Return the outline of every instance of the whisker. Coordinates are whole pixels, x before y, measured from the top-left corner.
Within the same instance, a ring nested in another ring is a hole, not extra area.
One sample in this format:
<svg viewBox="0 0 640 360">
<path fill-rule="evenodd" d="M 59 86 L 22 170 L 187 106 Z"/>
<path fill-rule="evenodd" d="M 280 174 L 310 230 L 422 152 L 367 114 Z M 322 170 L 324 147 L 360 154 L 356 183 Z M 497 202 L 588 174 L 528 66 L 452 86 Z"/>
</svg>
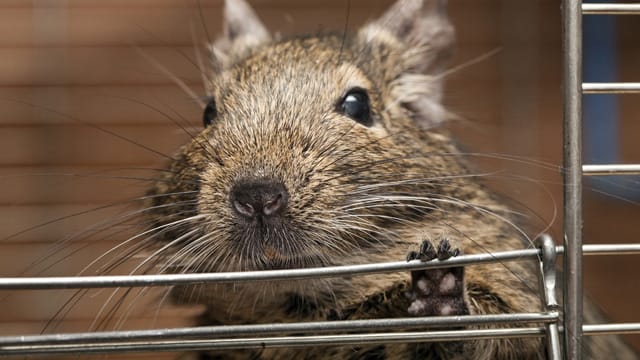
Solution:
<svg viewBox="0 0 640 360">
<path fill-rule="evenodd" d="M 198 42 L 194 25 L 191 22 L 190 27 L 191 35 L 194 46 L 194 50 L 197 66 L 200 72 L 203 85 L 207 96 L 213 96 L 213 90 L 211 86 L 210 80 L 202 59 L 202 55 L 199 46 L 197 46 Z M 203 9 L 199 8 L 201 16 L 202 14 L 202 10 Z M 207 44 L 211 44 L 210 40 Z M 197 4 L 200 5 L 200 3 Z"/>
<path fill-rule="evenodd" d="M 142 232 L 120 243 L 103 254 L 97 258 L 84 268 L 81 273 L 98 262 L 102 259 L 110 255 L 115 251 L 126 245 L 131 242 L 148 235 L 158 232 L 159 230 L 163 230 L 172 228 L 178 225 L 181 225 L 186 223 L 190 223 L 194 221 L 206 217 L 203 215 L 198 215 L 200 214 L 171 222 L 166 224 L 160 225 L 148 230 Z M 181 240 L 181 237 L 178 238 L 171 241 L 166 245 L 161 248 L 161 250 L 167 248 L 165 247 L 173 246 L 176 242 Z M 139 265 L 142 265 L 146 262 L 144 262 Z"/>
<path fill-rule="evenodd" d="M 135 274 L 152 260 L 156 258 L 156 255 L 162 252 L 187 238 L 200 229 L 194 229 L 173 240 L 156 251 L 150 255 L 143 261 L 134 268 L 129 274 L 131 275 Z M 100 319 L 104 313 L 106 318 L 110 318 L 114 311 L 118 311 L 117 310 L 124 300 L 124 297 L 131 292 L 133 288 L 126 289 L 125 293 L 116 304 L 116 305 L 111 308 L 108 313 L 105 314 L 108 305 L 118 292 L 121 288 L 119 287 L 114 289 L 103 305 L 96 314 L 96 319 Z M 91 327 L 93 328 L 95 325 L 95 321 Z M 202 217 L 200 215 L 196 217 Z"/>
<path fill-rule="evenodd" d="M 338 55 L 337 64 L 338 66 L 342 61 L 342 55 L 344 50 L 344 46 L 347 38 L 348 29 L 349 25 L 351 9 L 351 0 L 347 0 L 346 12 L 342 37 L 340 48 Z"/>
<path fill-rule="evenodd" d="M 157 60 L 154 58 L 148 55 L 145 51 L 138 47 L 135 48 L 142 57 L 143 57 L 152 65 L 158 70 L 170 79 L 177 85 L 186 93 L 188 97 L 194 101 L 203 109 L 207 106 L 194 91 L 183 81 L 174 74 Z"/>
<path fill-rule="evenodd" d="M 475 57 L 462 63 L 445 70 L 434 76 L 435 79 L 442 79 L 456 73 L 467 69 L 492 57 L 496 55 L 502 51 L 502 47 L 498 47 L 485 53 Z"/>
<path fill-rule="evenodd" d="M 105 229 L 111 228 L 121 224 L 133 217 L 135 217 L 149 211 L 175 206 L 183 205 L 189 202 L 183 203 L 166 204 L 139 209 L 122 214 L 114 218 L 108 219 L 103 221 L 86 227 L 82 230 L 66 237 L 60 240 L 56 241 L 55 246 L 49 249 L 47 253 L 32 262 L 25 270 L 23 274 L 37 265 L 50 258 L 54 254 L 59 253 L 64 249 L 74 243 L 74 240 L 97 233 Z M 163 194 L 160 196 L 172 196 L 167 194 Z M 157 197 L 155 196 L 151 196 L 150 198 Z"/>
</svg>

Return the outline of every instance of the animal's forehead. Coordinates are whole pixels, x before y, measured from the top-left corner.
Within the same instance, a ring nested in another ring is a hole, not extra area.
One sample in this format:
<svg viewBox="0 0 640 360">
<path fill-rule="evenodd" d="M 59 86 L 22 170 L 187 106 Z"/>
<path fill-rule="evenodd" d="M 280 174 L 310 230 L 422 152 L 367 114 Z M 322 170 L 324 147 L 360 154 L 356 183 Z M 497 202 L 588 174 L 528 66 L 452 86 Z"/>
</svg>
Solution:
<svg viewBox="0 0 640 360">
<path fill-rule="evenodd" d="M 326 40 L 310 38 L 286 41 L 269 46 L 233 66 L 223 74 L 218 84 L 222 96 L 237 101 L 275 101 L 279 103 L 304 103 L 310 100 L 317 103 L 323 100 L 333 101 L 352 87 L 370 88 L 371 84 L 369 80 L 353 61 L 353 55 L 345 48 Z"/>
<path fill-rule="evenodd" d="M 275 67 L 285 67 L 289 65 L 293 65 L 319 67 L 329 67 L 339 63 L 346 58 L 351 57 L 350 49 L 342 44 L 332 37 L 310 37 L 308 38 L 295 38 L 270 44 L 255 52 L 254 54 L 238 64 L 239 67 L 252 68 L 265 64 Z"/>
</svg>

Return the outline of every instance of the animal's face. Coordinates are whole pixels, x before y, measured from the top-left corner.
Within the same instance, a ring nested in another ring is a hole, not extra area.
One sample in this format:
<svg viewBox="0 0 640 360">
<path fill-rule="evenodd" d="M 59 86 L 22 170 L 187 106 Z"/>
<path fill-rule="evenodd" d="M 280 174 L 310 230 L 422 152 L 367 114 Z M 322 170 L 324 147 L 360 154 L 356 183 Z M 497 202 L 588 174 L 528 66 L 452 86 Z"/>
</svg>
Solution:
<svg viewBox="0 0 640 360">
<path fill-rule="evenodd" d="M 206 129 L 184 148 L 170 175 L 154 189 L 156 206 L 171 201 L 179 205 L 162 209 L 153 221 L 169 235 L 167 248 L 174 266 L 211 271 L 313 266 L 348 263 L 356 256 L 373 252 L 382 252 L 396 240 L 395 227 L 422 220 L 440 205 L 431 200 L 443 185 L 443 177 L 459 174 L 461 170 L 451 155 L 451 148 L 445 138 L 425 130 L 438 124 L 442 115 L 439 100 L 441 83 L 436 73 L 423 73 L 436 68 L 442 45 L 435 42 L 451 36 L 450 26 L 436 9 L 423 9 L 420 1 L 419 15 L 402 13 L 417 2 L 403 1 L 379 20 L 365 27 L 354 37 L 322 36 L 273 41 L 258 29 L 258 38 L 242 32 L 246 27 L 255 33 L 259 25 L 234 27 L 233 14 L 227 21 L 234 35 L 212 53 L 226 53 L 224 58 L 216 60 L 208 88 L 212 91 L 204 116 Z M 433 26 L 425 33 L 432 38 L 409 41 L 399 36 L 416 37 L 413 31 L 427 25 Z"/>
</svg>

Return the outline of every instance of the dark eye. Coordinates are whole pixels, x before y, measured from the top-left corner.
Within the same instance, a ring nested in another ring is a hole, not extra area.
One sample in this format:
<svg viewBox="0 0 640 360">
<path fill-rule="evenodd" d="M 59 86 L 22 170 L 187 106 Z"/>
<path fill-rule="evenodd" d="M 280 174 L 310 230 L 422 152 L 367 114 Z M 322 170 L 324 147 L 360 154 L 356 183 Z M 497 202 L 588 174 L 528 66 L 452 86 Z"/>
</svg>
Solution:
<svg viewBox="0 0 640 360">
<path fill-rule="evenodd" d="M 206 106 L 203 113 L 203 123 L 205 127 L 205 128 L 212 124 L 217 115 L 217 110 L 216 106 L 215 101 L 213 98 L 209 98 Z"/>
<path fill-rule="evenodd" d="M 353 88 L 343 98 L 338 107 L 338 111 L 342 113 L 363 125 L 369 127 L 373 124 L 371 117 L 369 99 L 367 92 L 363 89 L 359 88 Z"/>
</svg>

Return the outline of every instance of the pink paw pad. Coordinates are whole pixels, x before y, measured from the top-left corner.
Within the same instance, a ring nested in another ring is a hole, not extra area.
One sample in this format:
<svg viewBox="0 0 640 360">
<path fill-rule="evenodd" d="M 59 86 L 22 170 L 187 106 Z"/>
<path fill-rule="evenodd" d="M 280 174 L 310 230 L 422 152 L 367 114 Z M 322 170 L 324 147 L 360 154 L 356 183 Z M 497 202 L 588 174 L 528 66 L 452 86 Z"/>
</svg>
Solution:
<svg viewBox="0 0 640 360">
<path fill-rule="evenodd" d="M 412 278 L 412 287 L 408 294 L 411 303 L 408 309 L 409 314 L 416 316 L 464 315 L 469 313 L 464 300 L 464 267 L 459 267 L 413 271 L 411 274 Z M 413 251 L 408 254 L 407 261 L 413 260 L 430 261 L 436 259 L 442 261 L 461 254 L 460 249 L 452 249 L 451 244 L 447 239 L 442 239 L 438 245 L 437 249 L 428 241 L 423 241 L 418 252 Z"/>
</svg>

